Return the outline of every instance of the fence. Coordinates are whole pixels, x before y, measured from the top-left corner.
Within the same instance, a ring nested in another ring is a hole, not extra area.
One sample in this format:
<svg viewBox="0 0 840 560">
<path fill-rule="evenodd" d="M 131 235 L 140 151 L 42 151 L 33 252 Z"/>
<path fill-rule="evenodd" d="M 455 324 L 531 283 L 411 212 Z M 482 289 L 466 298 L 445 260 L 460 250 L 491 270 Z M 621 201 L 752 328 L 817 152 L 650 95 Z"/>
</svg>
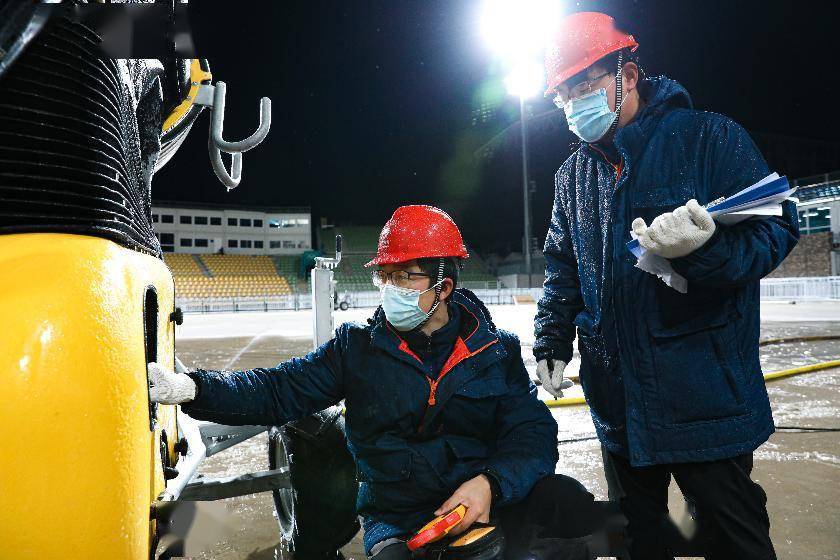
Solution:
<svg viewBox="0 0 840 560">
<path fill-rule="evenodd" d="M 196 299 L 182 298 L 176 298 L 176 305 L 181 308 L 184 313 L 211 313 L 215 312 L 270 311 L 312 309 L 312 296 L 308 294 L 292 294 L 283 296 L 263 297 L 219 298 Z M 531 296 L 536 302 L 542 294 L 542 289 L 519 289 L 497 288 L 493 289 L 477 288 L 473 291 L 486 305 L 514 304 L 514 296 Z M 343 292 L 339 290 L 335 306 L 353 308 L 376 307 L 380 302 L 380 293 L 376 291 L 354 291 Z"/>
<path fill-rule="evenodd" d="M 311 308 L 311 296 L 297 295 L 283 295 L 285 296 L 234 298 L 210 298 L 202 299 L 176 298 L 176 306 L 181 308 L 184 313 L 210 313 L 217 312 L 266 311 L 294 310 Z"/>
<path fill-rule="evenodd" d="M 312 309 L 311 294 L 293 294 L 284 296 L 239 298 L 177 299 L 176 304 L 186 313 L 238 312 L 243 311 L 268 311 Z M 765 279 L 761 281 L 761 298 L 767 300 L 840 299 L 840 277 L 800 277 L 802 278 Z M 474 292 L 485 304 L 492 305 L 515 304 L 514 296 L 529 296 L 536 302 L 543 296 L 542 288 L 475 288 Z M 354 308 L 375 307 L 379 305 L 380 295 L 378 291 L 343 291 L 339 290 L 336 306 Z"/>
<path fill-rule="evenodd" d="M 466 288 L 474 291 L 479 290 L 495 290 L 505 288 L 505 284 L 498 280 L 486 281 L 488 280 L 467 280 L 458 282 L 458 286 Z M 339 281 L 337 285 L 337 290 L 340 294 L 343 293 L 365 292 L 373 289 L 371 281 L 359 282 L 343 282 Z M 292 286 L 293 292 L 306 292 L 309 288 L 309 284 L 304 282 L 300 282 Z"/>
<path fill-rule="evenodd" d="M 840 300 L 840 275 L 830 277 L 806 277 L 765 279 L 761 281 L 761 298 L 767 300 L 792 300 L 815 299 L 827 299 Z"/>
</svg>

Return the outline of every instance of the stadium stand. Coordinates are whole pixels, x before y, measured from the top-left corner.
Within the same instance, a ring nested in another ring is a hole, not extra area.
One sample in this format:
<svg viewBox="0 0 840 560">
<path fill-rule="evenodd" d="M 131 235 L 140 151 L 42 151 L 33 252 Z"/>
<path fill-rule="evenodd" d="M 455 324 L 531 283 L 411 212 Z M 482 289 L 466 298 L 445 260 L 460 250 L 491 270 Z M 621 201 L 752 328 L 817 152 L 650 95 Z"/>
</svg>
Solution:
<svg viewBox="0 0 840 560">
<path fill-rule="evenodd" d="M 273 256 L 272 259 L 277 274 L 285 278 L 290 288 L 293 292 L 304 293 L 309 293 L 308 278 L 303 278 L 300 276 L 301 268 L 301 256 Z"/>
<path fill-rule="evenodd" d="M 271 257 L 260 255 L 232 255 L 208 254 L 199 256 L 210 271 L 213 276 L 277 276 L 277 271 Z"/>
<path fill-rule="evenodd" d="M 184 298 L 266 297 L 289 294 L 293 291 L 286 278 L 279 275 L 271 258 L 267 256 L 225 255 L 199 255 L 168 253 L 163 258 L 172 271 L 175 282 L 177 296 Z"/>
<path fill-rule="evenodd" d="M 204 274 L 195 259 L 194 255 L 177 253 L 164 253 L 164 260 L 172 272 L 174 276 L 200 276 Z"/>
<path fill-rule="evenodd" d="M 165 253 L 164 259 L 174 275 L 177 296 L 183 298 L 267 297 L 297 293 L 309 293 L 308 278 L 300 278 L 301 256 L 238 255 Z M 342 261 L 335 273 L 338 292 L 375 290 L 370 279 L 370 271 L 363 266 L 376 252 L 379 227 L 338 227 L 336 231 L 344 236 Z M 487 263 L 474 251 L 470 250 L 470 258 L 465 261 L 460 277 L 462 286 L 476 288 L 497 286 L 497 278 L 490 273 Z"/>
<path fill-rule="evenodd" d="M 273 258 L 275 267 L 279 274 L 283 276 L 298 275 L 300 267 L 300 256 L 277 256 Z"/>
<path fill-rule="evenodd" d="M 342 253 L 342 260 L 337 269 L 334 277 L 337 282 L 337 290 L 353 290 L 362 291 L 375 289 L 371 282 L 370 271 L 363 266 L 372 258 L 372 253 Z"/>
<path fill-rule="evenodd" d="M 335 231 L 335 235 L 342 234 L 343 253 L 362 253 L 371 255 L 375 253 L 381 228 L 372 226 L 336 226 Z M 332 247 L 331 243 L 326 245 Z"/>
<path fill-rule="evenodd" d="M 369 270 L 364 268 L 364 264 L 370 260 L 376 253 L 376 245 L 378 238 L 365 231 L 355 235 L 355 228 L 344 227 L 341 232 L 343 236 L 348 232 L 359 243 L 366 239 L 367 243 L 366 249 L 359 251 L 349 251 L 349 245 L 345 245 L 345 251 L 342 256 L 342 261 L 335 274 L 338 290 L 373 290 Z M 467 248 L 471 258 L 464 260 L 464 267 L 461 271 L 460 281 L 464 287 L 496 287 L 499 279 L 490 273 L 487 263 L 474 251 Z"/>
<path fill-rule="evenodd" d="M 464 266 L 460 273 L 460 282 L 466 287 L 485 287 L 480 284 L 495 288 L 498 283 L 498 278 L 490 273 L 488 264 L 480 257 L 478 253 L 470 248 L 468 248 L 469 258 L 464 261 Z"/>
<path fill-rule="evenodd" d="M 243 275 L 206 277 L 202 276 L 179 276 L 174 276 L 177 296 L 185 298 L 215 298 L 238 297 L 267 297 L 290 294 L 291 289 L 285 278 L 277 276 L 247 276 Z"/>
</svg>

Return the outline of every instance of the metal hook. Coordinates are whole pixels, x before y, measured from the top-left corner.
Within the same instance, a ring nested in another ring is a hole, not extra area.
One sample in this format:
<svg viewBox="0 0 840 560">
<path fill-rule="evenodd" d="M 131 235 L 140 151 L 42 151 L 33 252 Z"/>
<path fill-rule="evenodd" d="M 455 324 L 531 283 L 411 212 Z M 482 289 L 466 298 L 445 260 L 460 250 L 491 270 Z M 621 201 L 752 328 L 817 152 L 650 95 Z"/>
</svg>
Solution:
<svg viewBox="0 0 840 560">
<path fill-rule="evenodd" d="M 225 107 L 226 83 L 219 81 L 215 85 L 211 123 L 211 139 L 217 148 L 228 153 L 241 153 L 249 150 L 260 144 L 268 134 L 271 123 L 271 100 L 266 97 L 260 99 L 260 124 L 256 131 L 247 138 L 239 141 L 226 141 L 222 137 Z"/>
<path fill-rule="evenodd" d="M 215 144 L 213 140 L 213 130 L 215 122 L 215 118 L 211 118 L 210 130 L 208 140 L 208 149 L 212 168 L 217 177 L 226 187 L 228 191 L 236 188 L 241 180 L 242 162 L 242 154 L 237 152 L 231 153 L 231 173 L 229 174 L 226 169 L 221 156 L 221 152 Z M 221 134 L 224 122 L 223 117 L 218 123 L 218 132 Z M 216 106 L 213 106 L 213 114 L 215 115 Z"/>
<path fill-rule="evenodd" d="M 211 138 L 208 141 L 208 148 L 212 167 L 218 179 L 225 185 L 228 190 L 231 190 L 238 186 L 241 180 L 242 162 L 242 153 L 232 153 L 231 172 L 232 173 L 228 174 L 221 156 L 220 150 L 216 147 Z"/>
<path fill-rule="evenodd" d="M 204 84 L 199 84 L 193 102 L 198 105 L 211 107 L 211 115 L 209 131 L 208 148 L 212 167 L 218 179 L 230 190 L 238 186 L 241 179 L 242 165 L 242 153 L 255 147 L 263 141 L 269 132 L 271 123 L 271 100 L 266 97 L 261 98 L 260 105 L 260 124 L 256 131 L 246 139 L 235 142 L 229 142 L 222 138 L 224 123 L 226 84 L 220 81 L 214 85 Z M 232 155 L 231 172 L 228 173 L 221 156 L 221 151 Z"/>
</svg>

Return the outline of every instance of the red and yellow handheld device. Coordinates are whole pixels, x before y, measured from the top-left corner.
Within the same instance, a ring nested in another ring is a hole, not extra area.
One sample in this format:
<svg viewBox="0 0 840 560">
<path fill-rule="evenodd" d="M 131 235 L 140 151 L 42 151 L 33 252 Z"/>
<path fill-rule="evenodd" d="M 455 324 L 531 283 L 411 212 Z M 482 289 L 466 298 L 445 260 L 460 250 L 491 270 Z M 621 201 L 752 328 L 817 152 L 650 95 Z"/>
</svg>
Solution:
<svg viewBox="0 0 840 560">
<path fill-rule="evenodd" d="M 407 541 L 407 546 L 410 551 L 414 551 L 440 539 L 444 537 L 457 525 L 464 519 L 467 509 L 465 505 L 459 505 L 450 512 L 437 517 L 420 529 L 411 539 Z"/>
</svg>

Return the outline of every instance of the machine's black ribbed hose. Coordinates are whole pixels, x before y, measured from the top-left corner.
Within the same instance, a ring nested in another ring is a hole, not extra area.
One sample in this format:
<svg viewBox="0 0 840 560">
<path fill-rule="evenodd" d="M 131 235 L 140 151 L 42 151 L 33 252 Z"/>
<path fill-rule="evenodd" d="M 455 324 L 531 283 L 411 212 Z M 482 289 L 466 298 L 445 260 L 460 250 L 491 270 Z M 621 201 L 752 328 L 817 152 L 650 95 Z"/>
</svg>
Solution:
<svg viewBox="0 0 840 560">
<path fill-rule="evenodd" d="M 137 120 L 129 89 L 130 79 L 115 61 L 102 55 L 99 36 L 83 25 L 62 18 L 53 21 L 27 49 L 0 81 L 0 233 L 57 231 L 105 237 L 130 248 L 158 255 L 162 251 L 152 229 L 148 165 L 144 166 Z"/>
</svg>

